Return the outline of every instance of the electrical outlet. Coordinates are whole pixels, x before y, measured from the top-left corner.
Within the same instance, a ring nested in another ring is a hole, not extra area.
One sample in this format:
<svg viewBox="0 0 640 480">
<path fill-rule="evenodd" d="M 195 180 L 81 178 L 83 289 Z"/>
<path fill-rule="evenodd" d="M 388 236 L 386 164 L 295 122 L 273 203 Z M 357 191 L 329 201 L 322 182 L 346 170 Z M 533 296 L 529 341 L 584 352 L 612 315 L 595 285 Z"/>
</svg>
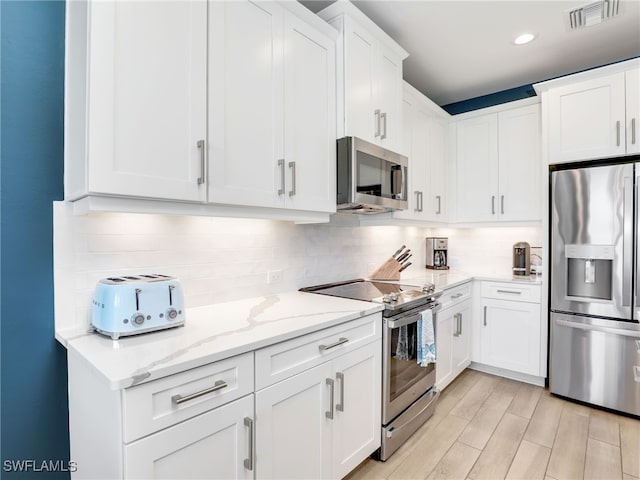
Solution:
<svg viewBox="0 0 640 480">
<path fill-rule="evenodd" d="M 267 283 L 270 284 L 277 283 L 281 283 L 283 274 L 282 270 L 274 270 L 272 271 L 268 271 L 267 278 Z"/>
</svg>

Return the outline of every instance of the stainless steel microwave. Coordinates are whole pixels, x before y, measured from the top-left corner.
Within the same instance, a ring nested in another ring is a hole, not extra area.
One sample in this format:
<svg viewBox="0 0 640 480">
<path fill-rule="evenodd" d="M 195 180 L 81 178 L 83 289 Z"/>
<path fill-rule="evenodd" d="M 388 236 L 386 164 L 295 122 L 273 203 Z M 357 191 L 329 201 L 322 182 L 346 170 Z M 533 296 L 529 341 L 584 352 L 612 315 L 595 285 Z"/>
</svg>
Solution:
<svg viewBox="0 0 640 480">
<path fill-rule="evenodd" d="M 406 157 L 356 137 L 344 137 L 337 140 L 337 211 L 344 212 L 367 214 L 384 212 L 396 210 L 404 210 L 408 209 L 407 194 L 408 161 Z"/>
</svg>

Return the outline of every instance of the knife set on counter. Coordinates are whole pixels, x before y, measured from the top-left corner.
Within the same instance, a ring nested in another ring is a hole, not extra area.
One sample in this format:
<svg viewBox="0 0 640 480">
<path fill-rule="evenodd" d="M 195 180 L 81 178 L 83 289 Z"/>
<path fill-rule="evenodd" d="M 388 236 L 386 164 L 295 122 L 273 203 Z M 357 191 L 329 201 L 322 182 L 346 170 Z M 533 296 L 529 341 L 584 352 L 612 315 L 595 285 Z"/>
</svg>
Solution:
<svg viewBox="0 0 640 480">
<path fill-rule="evenodd" d="M 95 330 L 116 340 L 121 337 L 182 326 L 185 322 L 184 296 L 180 282 L 174 277 L 157 274 L 145 274 L 104 278 L 97 283 L 93 299 L 91 324 Z"/>
<path fill-rule="evenodd" d="M 373 272 L 369 277 L 373 280 L 400 280 L 400 273 L 412 264 L 408 261 L 412 255 L 411 250 L 407 249 L 405 245 L 402 245 L 392 256 Z"/>
</svg>

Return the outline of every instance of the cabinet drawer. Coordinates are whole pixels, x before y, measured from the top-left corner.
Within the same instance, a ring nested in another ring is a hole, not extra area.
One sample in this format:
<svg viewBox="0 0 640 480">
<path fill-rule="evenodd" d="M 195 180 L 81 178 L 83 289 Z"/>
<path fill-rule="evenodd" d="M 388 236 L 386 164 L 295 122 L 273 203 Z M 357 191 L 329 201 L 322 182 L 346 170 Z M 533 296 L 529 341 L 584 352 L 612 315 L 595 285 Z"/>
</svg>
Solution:
<svg viewBox="0 0 640 480">
<path fill-rule="evenodd" d="M 276 344 L 256 351 L 256 391 L 278 382 L 296 374 L 325 362 L 377 339 L 381 339 L 381 328 L 382 320 L 381 313 L 379 313 Z"/>
<path fill-rule="evenodd" d="M 441 304 L 443 309 L 444 309 L 457 304 L 471 297 L 471 281 L 466 283 L 450 289 L 445 289 L 442 295 L 438 300 Z"/>
<path fill-rule="evenodd" d="M 541 289 L 540 285 L 532 285 L 516 282 L 482 282 L 481 295 L 484 298 L 488 298 L 536 303 L 540 303 L 541 299 Z"/>
<path fill-rule="evenodd" d="M 127 443 L 153 432 L 160 430 L 253 392 L 254 373 L 253 368 L 253 352 L 237 356 L 124 390 L 123 394 L 124 440 Z"/>
</svg>

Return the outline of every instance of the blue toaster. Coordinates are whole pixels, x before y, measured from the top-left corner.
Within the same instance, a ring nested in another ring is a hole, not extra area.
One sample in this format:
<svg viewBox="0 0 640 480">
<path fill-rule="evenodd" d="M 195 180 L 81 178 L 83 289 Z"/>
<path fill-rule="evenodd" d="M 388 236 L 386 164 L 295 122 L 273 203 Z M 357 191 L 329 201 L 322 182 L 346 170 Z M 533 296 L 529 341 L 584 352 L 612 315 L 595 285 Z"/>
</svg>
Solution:
<svg viewBox="0 0 640 480">
<path fill-rule="evenodd" d="M 94 329 L 100 333 L 109 336 L 115 340 L 122 336 L 132 335 L 176 327 L 184 325 L 185 320 L 184 297 L 180 282 L 175 278 L 170 276 L 157 274 L 147 274 L 104 278 L 97 283 L 93 299 L 91 323 Z"/>
</svg>

